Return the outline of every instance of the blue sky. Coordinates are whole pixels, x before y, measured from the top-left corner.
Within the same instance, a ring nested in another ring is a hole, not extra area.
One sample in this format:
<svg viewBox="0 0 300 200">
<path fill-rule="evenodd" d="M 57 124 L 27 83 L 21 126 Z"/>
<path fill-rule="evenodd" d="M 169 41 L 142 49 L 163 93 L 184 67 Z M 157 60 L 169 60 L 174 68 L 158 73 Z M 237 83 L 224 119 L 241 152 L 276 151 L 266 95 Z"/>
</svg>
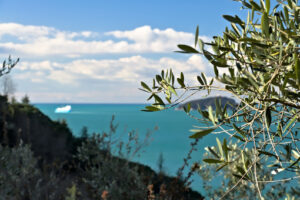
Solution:
<svg viewBox="0 0 300 200">
<path fill-rule="evenodd" d="M 5 59 L 9 54 L 15 57 L 20 57 L 21 61 L 12 72 L 11 76 L 17 85 L 17 91 L 15 95 L 19 98 L 27 93 L 33 102 L 61 102 L 128 103 L 145 102 L 146 95 L 138 90 L 140 81 L 150 81 L 152 77 L 162 69 L 173 68 L 175 72 L 185 72 L 188 78 L 192 79 L 201 72 L 211 74 L 212 70 L 205 59 L 197 55 L 181 55 L 174 52 L 178 43 L 193 44 L 195 27 L 199 25 L 199 37 L 208 41 L 212 36 L 221 34 L 228 23 L 222 18 L 223 14 L 237 14 L 243 16 L 247 13 L 240 11 L 241 4 L 230 0 L 203 0 L 175 1 L 167 0 L 161 1 L 155 0 L 147 1 L 133 0 L 129 1 L 113 0 L 88 0 L 84 1 L 76 0 L 51 0 L 46 1 L 30 0 L 0 0 L 0 49 L 1 58 Z"/>
</svg>

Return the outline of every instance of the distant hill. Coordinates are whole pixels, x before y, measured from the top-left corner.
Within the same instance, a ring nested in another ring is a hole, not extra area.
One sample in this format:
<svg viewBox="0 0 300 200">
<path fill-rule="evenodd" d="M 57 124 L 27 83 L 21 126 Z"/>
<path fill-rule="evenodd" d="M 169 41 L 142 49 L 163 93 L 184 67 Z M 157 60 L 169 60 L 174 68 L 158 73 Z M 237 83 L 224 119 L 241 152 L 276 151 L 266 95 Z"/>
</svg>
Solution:
<svg viewBox="0 0 300 200">
<path fill-rule="evenodd" d="M 192 109 L 196 110 L 199 107 L 203 110 L 207 109 L 210 106 L 212 106 L 213 109 L 215 109 L 215 104 L 216 100 L 221 102 L 221 106 L 222 108 L 227 104 L 228 104 L 227 107 L 232 109 L 234 107 L 238 104 L 236 102 L 234 99 L 227 97 L 218 96 L 216 97 L 210 97 L 202 99 L 193 100 L 185 103 L 184 104 L 180 104 L 177 108 L 178 110 L 182 110 L 185 106 L 186 108 L 189 103 L 190 103 Z"/>
</svg>

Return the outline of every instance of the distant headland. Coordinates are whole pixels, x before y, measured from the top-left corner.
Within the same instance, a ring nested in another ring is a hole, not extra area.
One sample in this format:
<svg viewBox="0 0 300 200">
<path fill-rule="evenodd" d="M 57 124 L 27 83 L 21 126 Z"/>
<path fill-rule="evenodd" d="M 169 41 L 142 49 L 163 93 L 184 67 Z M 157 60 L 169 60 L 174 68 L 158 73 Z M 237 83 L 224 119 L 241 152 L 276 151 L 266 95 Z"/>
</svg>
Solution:
<svg viewBox="0 0 300 200">
<path fill-rule="evenodd" d="M 216 97 L 211 97 L 200 99 L 189 101 L 179 105 L 176 109 L 179 110 L 181 110 L 189 104 L 190 104 L 192 110 L 197 110 L 199 106 L 200 107 L 202 111 L 203 110 L 207 109 L 211 105 L 214 110 L 215 108 L 215 103 L 216 101 L 220 101 L 220 104 L 222 108 L 227 104 L 228 109 L 229 108 L 235 108 L 233 107 L 237 106 L 237 102 L 233 99 L 228 97 L 220 96 L 214 96 Z"/>
</svg>

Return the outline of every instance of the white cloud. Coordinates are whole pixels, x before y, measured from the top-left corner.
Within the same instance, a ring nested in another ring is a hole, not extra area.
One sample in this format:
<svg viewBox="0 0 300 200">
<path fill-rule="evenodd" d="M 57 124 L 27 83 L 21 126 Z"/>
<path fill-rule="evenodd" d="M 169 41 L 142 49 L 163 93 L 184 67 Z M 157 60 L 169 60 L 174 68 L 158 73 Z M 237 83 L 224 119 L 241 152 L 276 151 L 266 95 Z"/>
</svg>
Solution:
<svg viewBox="0 0 300 200">
<path fill-rule="evenodd" d="M 202 56 L 194 55 L 185 60 L 177 60 L 173 58 L 165 57 L 156 60 L 143 57 L 138 55 L 138 56 L 125 57 L 116 59 L 106 59 L 102 60 L 88 59 L 76 60 L 65 63 L 61 63 L 48 61 L 34 62 L 21 62 L 17 69 L 20 75 L 18 77 L 22 79 L 32 77 L 31 73 L 39 72 L 39 74 L 34 74 L 36 78 L 46 81 L 50 79 L 65 84 L 72 84 L 77 83 L 78 80 L 86 78 L 98 80 L 130 82 L 134 82 L 152 78 L 155 74 L 160 73 L 161 69 L 167 69 L 172 68 L 173 71 L 179 73 L 184 72 L 188 75 L 195 76 L 202 72 L 211 73 L 211 68 L 203 61 Z"/>
<path fill-rule="evenodd" d="M 60 30 L 52 27 L 42 26 L 31 26 L 12 23 L 0 23 L 0 55 L 6 56 L 10 54 L 16 57 L 21 57 L 21 61 L 12 72 L 14 78 L 18 86 L 17 96 L 21 97 L 26 93 L 36 102 L 64 102 L 68 101 L 79 102 L 143 102 L 146 97 L 138 89 L 140 81 L 151 82 L 153 77 L 163 69 L 172 69 L 177 76 L 181 72 L 185 73 L 186 80 L 190 80 L 190 84 L 197 82 L 196 76 L 203 72 L 211 76 L 213 71 L 210 65 L 200 55 L 184 56 L 178 55 L 178 59 L 167 55 L 177 49 L 177 44 L 193 44 L 194 38 L 193 33 L 182 32 L 169 28 L 163 30 L 144 26 L 138 27 L 132 30 L 119 30 L 103 33 L 98 33 L 90 31 L 84 31 L 76 32 Z M 209 37 L 201 36 L 203 40 L 208 41 Z"/>
<path fill-rule="evenodd" d="M 117 38 L 122 39 L 127 39 L 134 42 L 129 44 L 129 48 L 135 51 L 142 52 L 168 52 L 173 51 L 177 49 L 177 44 L 192 44 L 194 40 L 194 36 L 192 33 L 182 32 L 175 31 L 175 30 L 170 28 L 163 30 L 157 29 L 153 29 L 149 26 L 144 26 L 128 31 L 114 31 L 106 33 L 107 35 L 111 35 Z M 206 41 L 210 39 L 204 36 L 199 37 Z"/>
<path fill-rule="evenodd" d="M 143 26 L 132 30 L 122 31 L 114 31 L 105 33 L 103 34 L 112 38 L 110 39 L 104 39 L 100 37 L 100 33 L 97 33 L 89 31 L 75 32 L 62 31 L 51 27 L 41 26 L 31 26 L 12 23 L 2 23 L 0 26 L 0 48 L 2 49 L 2 53 L 17 55 L 23 57 L 39 57 L 56 56 L 73 58 L 87 55 L 110 54 L 135 53 L 170 53 L 175 50 L 177 50 L 177 44 L 181 43 L 192 44 L 195 36 L 191 33 L 174 31 L 176 30 L 170 28 L 163 30 L 157 29 L 153 29 L 149 26 Z M 5 41 L 5 35 L 16 37 L 17 41 L 11 42 Z M 201 36 L 201 38 L 206 41 L 210 39 L 205 36 Z"/>
<path fill-rule="evenodd" d="M 135 56 L 124 57 L 113 59 L 79 59 L 67 62 L 54 62 L 49 60 L 36 62 L 21 62 L 13 71 L 13 76 L 18 86 L 19 96 L 23 96 L 25 92 L 30 95 L 35 102 L 60 102 L 67 101 L 73 97 L 73 101 L 78 102 L 82 102 L 86 101 L 93 102 L 123 102 L 125 98 L 127 102 L 141 102 L 146 99 L 139 91 L 140 81 L 144 81 L 150 83 L 153 77 L 163 69 L 172 69 L 175 75 L 179 75 L 180 72 L 184 72 L 187 80 L 193 80 L 188 83 L 192 84 L 196 82 L 196 76 L 203 72 L 210 74 L 212 69 L 200 56 L 194 55 L 183 60 L 178 60 L 168 57 L 164 57 L 157 59 L 151 59 L 139 55 Z"/>
<path fill-rule="evenodd" d="M 5 35 L 9 35 L 17 37 L 20 40 L 33 40 L 37 37 L 45 37 L 49 35 L 51 34 L 49 33 L 55 32 L 55 29 L 53 28 L 48 27 L 44 26 L 31 26 L 27 25 L 27 26 L 19 24 L 13 23 L 1 23 L 0 26 L 0 37 L 2 37 Z"/>
</svg>

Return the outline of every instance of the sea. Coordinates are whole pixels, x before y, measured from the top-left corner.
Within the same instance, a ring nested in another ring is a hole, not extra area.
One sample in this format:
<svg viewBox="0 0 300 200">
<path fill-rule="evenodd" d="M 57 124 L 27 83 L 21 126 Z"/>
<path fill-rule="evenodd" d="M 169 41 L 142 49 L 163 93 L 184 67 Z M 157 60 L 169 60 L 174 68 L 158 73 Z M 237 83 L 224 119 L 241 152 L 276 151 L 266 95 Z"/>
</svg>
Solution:
<svg viewBox="0 0 300 200">
<path fill-rule="evenodd" d="M 88 134 L 108 132 L 110 129 L 110 124 L 113 115 L 115 117 L 114 121 L 118 126 L 115 136 L 115 140 L 119 140 L 124 142 L 128 141 L 128 133 L 133 131 L 138 134 L 140 141 L 143 142 L 149 132 L 151 133 L 148 139 L 148 145 L 144 146 L 135 156 L 129 158 L 133 161 L 141 163 L 150 167 L 154 170 L 158 172 L 158 161 L 161 154 L 163 159 L 163 170 L 167 175 L 176 176 L 178 169 L 182 167 L 184 163 L 184 158 L 186 158 L 191 148 L 191 144 L 195 140 L 188 137 L 193 133 L 189 131 L 195 126 L 201 126 L 200 122 L 188 116 L 184 111 L 172 109 L 156 112 L 147 112 L 141 111 L 146 105 L 142 104 L 64 104 L 56 103 L 48 104 L 36 103 L 35 106 L 53 120 L 66 120 L 69 127 L 75 136 L 80 136 L 83 126 L 88 127 Z M 205 137 L 199 141 L 196 147 L 197 150 L 192 153 L 192 157 L 189 161 L 190 166 L 185 168 L 184 175 L 187 175 L 189 169 L 194 162 L 201 162 L 205 147 L 216 144 L 216 135 L 212 134 Z M 192 181 L 191 188 L 204 194 L 201 178 L 197 174 L 191 177 Z M 55 113 L 55 108 L 66 105 L 71 105 L 72 109 L 69 113 Z"/>
</svg>

